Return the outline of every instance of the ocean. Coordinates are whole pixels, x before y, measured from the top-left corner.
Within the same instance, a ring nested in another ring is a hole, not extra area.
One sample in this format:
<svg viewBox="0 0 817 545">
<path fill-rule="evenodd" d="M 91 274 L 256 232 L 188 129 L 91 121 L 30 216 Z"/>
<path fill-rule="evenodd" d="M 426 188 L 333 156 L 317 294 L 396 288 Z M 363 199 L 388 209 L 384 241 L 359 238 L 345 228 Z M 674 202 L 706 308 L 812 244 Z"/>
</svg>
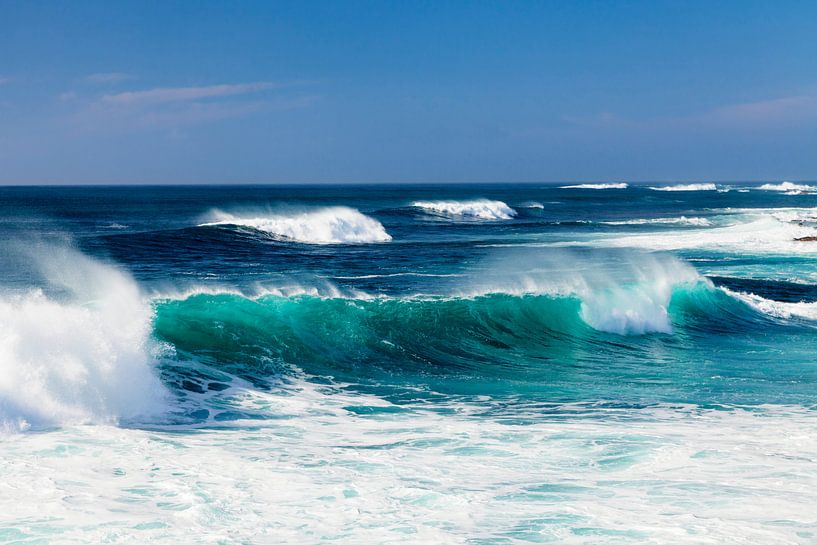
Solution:
<svg viewBox="0 0 817 545">
<path fill-rule="evenodd" d="M 0 543 L 464 543 L 817 543 L 817 250 L 817 185 L 772 183 L 630 184 L 0 187 Z"/>
</svg>

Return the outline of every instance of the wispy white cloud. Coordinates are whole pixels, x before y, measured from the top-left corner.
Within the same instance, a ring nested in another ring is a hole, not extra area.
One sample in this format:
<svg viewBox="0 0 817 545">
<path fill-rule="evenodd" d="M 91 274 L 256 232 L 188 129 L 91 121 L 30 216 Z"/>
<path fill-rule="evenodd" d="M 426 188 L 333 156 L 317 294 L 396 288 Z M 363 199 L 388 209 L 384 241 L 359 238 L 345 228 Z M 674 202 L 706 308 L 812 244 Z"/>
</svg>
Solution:
<svg viewBox="0 0 817 545">
<path fill-rule="evenodd" d="M 564 121 L 573 125 L 599 128 L 620 129 L 681 129 L 685 128 L 706 129 L 770 129 L 791 127 L 807 123 L 813 123 L 817 118 L 817 94 L 803 94 L 756 101 L 745 102 L 725 105 L 701 112 L 694 113 L 684 116 L 657 116 L 641 118 L 634 118 L 623 116 L 610 112 L 604 112 L 589 116 L 563 117 Z"/>
<path fill-rule="evenodd" d="M 254 83 L 224 84 L 205 86 L 181 87 L 163 87 L 137 91 L 131 91 L 105 95 L 100 99 L 104 104 L 127 106 L 140 106 L 178 102 L 182 102 L 235 96 L 261 92 L 281 87 L 280 83 L 266 82 L 252 82 Z"/>
<path fill-rule="evenodd" d="M 809 120 L 817 118 L 817 95 L 799 95 L 766 100 L 734 104 L 721 107 L 708 112 L 700 117 L 701 121 L 712 123 L 735 125 L 751 125 L 770 126 L 788 124 Z"/>
<path fill-rule="evenodd" d="M 12 79 L 13 78 L 0 76 L 0 86 L 2 86 L 11 83 Z"/>
<path fill-rule="evenodd" d="M 76 127 L 82 130 L 94 130 L 116 128 L 121 130 L 170 129 L 249 116 L 267 114 L 271 112 L 306 108 L 319 99 L 317 95 L 269 93 L 270 91 L 304 84 L 304 82 L 283 82 L 256 82 L 184 87 L 160 87 L 91 96 L 63 93 L 60 99 L 80 107 L 71 114 Z"/>
<path fill-rule="evenodd" d="M 134 120 L 139 125 L 145 127 L 174 127 L 198 124 L 242 117 L 274 111 L 280 111 L 304 108 L 316 101 L 319 97 L 311 96 L 306 96 L 290 99 L 275 99 L 260 101 L 247 101 L 223 103 L 219 102 L 193 102 L 177 108 L 149 110 L 142 113 Z"/>
<path fill-rule="evenodd" d="M 84 79 L 89 82 L 98 84 L 117 83 L 134 79 L 136 78 L 131 74 L 123 72 L 107 72 L 105 73 L 97 73 L 88 75 Z"/>
</svg>

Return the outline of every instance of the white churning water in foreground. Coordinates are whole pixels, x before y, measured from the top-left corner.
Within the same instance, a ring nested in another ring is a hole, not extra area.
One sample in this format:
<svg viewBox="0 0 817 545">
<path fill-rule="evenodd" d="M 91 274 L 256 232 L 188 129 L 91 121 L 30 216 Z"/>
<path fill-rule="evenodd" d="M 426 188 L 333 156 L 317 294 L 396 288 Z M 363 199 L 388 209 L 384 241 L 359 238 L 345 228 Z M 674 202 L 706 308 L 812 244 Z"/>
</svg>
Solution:
<svg viewBox="0 0 817 545">
<path fill-rule="evenodd" d="M 769 405 L 753 412 L 700 410 L 693 407 L 601 410 L 575 405 L 560 416 L 542 417 L 542 407 L 521 407 L 503 416 L 484 416 L 489 399 L 476 405 L 451 403 L 403 412 L 377 398 L 340 392 L 328 394 L 304 383 L 290 392 L 266 393 L 236 390 L 228 393 L 246 406 L 275 413 L 279 419 L 183 434 L 102 426 L 71 427 L 45 434 L 16 434 L 0 438 L 2 484 L 0 541 L 52 540 L 64 543 L 112 543 L 126 536 L 139 542 L 176 543 L 312 542 L 329 539 L 349 543 L 419 543 L 523 542 L 596 543 L 645 542 L 674 543 L 795 543 L 817 539 L 817 415 L 799 408 Z M 351 409 L 361 405 L 384 411 L 362 417 Z"/>
</svg>

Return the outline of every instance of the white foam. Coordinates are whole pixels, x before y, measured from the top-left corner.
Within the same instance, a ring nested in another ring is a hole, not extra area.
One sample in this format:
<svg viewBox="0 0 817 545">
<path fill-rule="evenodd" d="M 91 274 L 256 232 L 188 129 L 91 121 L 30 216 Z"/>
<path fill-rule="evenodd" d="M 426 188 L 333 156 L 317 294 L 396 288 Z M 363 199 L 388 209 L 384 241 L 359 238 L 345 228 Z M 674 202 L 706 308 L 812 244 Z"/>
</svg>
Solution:
<svg viewBox="0 0 817 545">
<path fill-rule="evenodd" d="M 155 414 L 163 410 L 165 391 L 154 371 L 149 351 L 151 316 L 150 307 L 143 302 L 136 284 L 126 273 L 67 249 L 49 248 L 34 258 L 52 290 L 59 290 L 60 296 L 50 296 L 41 290 L 0 298 L 0 422 L 3 428 L 12 429 L 81 423 L 115 422 L 120 419 Z"/>
<path fill-rule="evenodd" d="M 336 206 L 295 212 L 269 212 L 263 215 L 251 214 L 234 214 L 217 210 L 211 212 L 209 220 L 200 226 L 231 225 L 248 227 L 274 235 L 283 239 L 312 244 L 365 243 L 386 242 L 392 239 L 380 222 L 352 208 Z"/>
<path fill-rule="evenodd" d="M 598 239 L 589 244 L 598 246 L 643 248 L 653 250 L 668 250 L 701 249 L 709 250 L 789 254 L 817 254 L 817 243 L 794 240 L 799 238 L 817 235 L 817 230 L 811 227 L 777 217 L 781 212 L 767 214 L 753 215 L 745 222 L 703 230 L 637 234 Z"/>
<path fill-rule="evenodd" d="M 539 209 L 543 209 L 545 208 L 543 203 L 532 201 L 528 201 L 521 204 L 520 205 L 521 207 L 526 208 Z"/>
<path fill-rule="evenodd" d="M 767 299 L 752 293 L 740 292 L 735 292 L 723 287 L 721 289 L 729 295 L 742 301 L 758 311 L 771 316 L 784 319 L 799 318 L 810 320 L 817 320 L 817 302 L 784 302 Z"/>
<path fill-rule="evenodd" d="M 3 527 L 16 539 L 15 528 L 30 541 L 101 543 L 122 540 L 158 544 L 236 542 L 438 543 L 461 545 L 480 535 L 487 541 L 577 543 L 802 543 L 813 531 L 817 484 L 817 419 L 813 411 L 793 406 L 770 406 L 747 410 L 708 410 L 692 406 L 629 409 L 593 408 L 585 404 L 565 405 L 563 414 L 544 416 L 556 406 L 486 399 L 479 403 L 429 402 L 419 406 L 394 405 L 377 397 L 299 383 L 286 390 L 233 392 L 233 403 L 243 410 L 264 412 L 271 420 L 211 423 L 199 430 L 148 430 L 106 427 L 78 427 L 45 434 L 32 434 L 1 442 L 3 487 L 13 493 L 0 494 Z M 348 410 L 360 406 L 385 410 L 371 417 Z"/>
<path fill-rule="evenodd" d="M 774 191 L 783 192 L 788 195 L 799 195 L 808 192 L 817 191 L 817 186 L 813 186 L 802 184 L 797 184 L 786 181 L 779 184 L 763 184 L 757 189 L 768 191 Z"/>
<path fill-rule="evenodd" d="M 622 183 L 592 183 L 580 184 L 572 185 L 560 186 L 560 188 L 565 189 L 592 189 L 596 190 L 617 189 L 626 189 L 629 184 L 621 182 Z"/>
<path fill-rule="evenodd" d="M 482 199 L 465 201 L 415 201 L 411 205 L 433 215 L 449 217 L 486 220 L 508 220 L 517 215 L 516 211 L 505 203 L 501 201 Z"/>
<path fill-rule="evenodd" d="M 610 225 L 639 225 L 662 224 L 676 224 L 694 226 L 711 226 L 711 222 L 707 218 L 697 217 L 693 217 L 679 216 L 681 217 L 658 218 L 636 219 L 613 221 L 603 221 L 599 223 Z"/>
<path fill-rule="evenodd" d="M 681 191 L 685 192 L 690 191 L 717 191 L 717 186 L 713 183 L 695 183 L 691 184 L 683 184 L 664 186 L 654 186 L 650 187 L 650 190 L 672 192 L 677 192 Z"/>
</svg>

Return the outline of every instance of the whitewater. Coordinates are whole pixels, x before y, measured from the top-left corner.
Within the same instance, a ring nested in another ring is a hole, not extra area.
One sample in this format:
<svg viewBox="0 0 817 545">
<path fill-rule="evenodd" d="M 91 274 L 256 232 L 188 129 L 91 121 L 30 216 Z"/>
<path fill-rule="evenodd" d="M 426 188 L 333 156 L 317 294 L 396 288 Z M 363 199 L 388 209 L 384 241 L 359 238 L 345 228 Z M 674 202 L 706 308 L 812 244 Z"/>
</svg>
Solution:
<svg viewBox="0 0 817 545">
<path fill-rule="evenodd" d="M 817 197 L 814 182 L 769 181 L 758 183 L 485 185 L 77 188 L 0 188 L 0 543 L 542 543 L 809 543 L 817 539 L 817 396 Z"/>
</svg>

